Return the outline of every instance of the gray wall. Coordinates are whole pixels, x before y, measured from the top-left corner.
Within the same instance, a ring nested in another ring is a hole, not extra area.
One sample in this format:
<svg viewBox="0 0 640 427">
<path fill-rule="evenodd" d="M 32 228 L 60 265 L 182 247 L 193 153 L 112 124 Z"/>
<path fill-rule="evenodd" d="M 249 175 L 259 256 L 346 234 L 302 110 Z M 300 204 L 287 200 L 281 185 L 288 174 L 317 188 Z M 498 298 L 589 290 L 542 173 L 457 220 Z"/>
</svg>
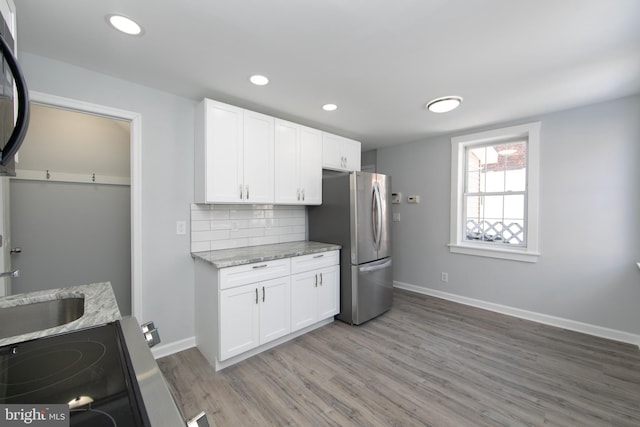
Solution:
<svg viewBox="0 0 640 427">
<path fill-rule="evenodd" d="M 189 207 L 193 200 L 193 188 L 194 170 L 193 166 L 194 120 L 196 101 L 187 99 L 40 56 L 21 52 L 19 56 L 30 90 L 46 93 L 139 113 L 142 117 L 142 285 L 142 318 L 138 321 L 155 320 L 165 344 L 194 336 L 193 305 L 193 285 L 194 281 L 193 262 L 190 256 L 189 229 L 186 235 L 176 236 L 176 220 L 189 221 Z"/>
<path fill-rule="evenodd" d="M 640 272 L 636 264 L 640 257 L 640 95 L 581 108 L 523 120 L 517 122 L 541 121 L 540 230 L 541 258 L 534 264 L 449 253 L 450 185 L 450 137 L 460 133 L 378 150 L 378 171 L 392 176 L 393 191 L 401 191 L 405 200 L 399 205 L 393 205 L 393 211 L 401 213 L 401 222 L 393 224 L 394 263 L 394 279 L 399 282 L 484 301 L 631 333 L 640 333 Z M 420 205 L 406 205 L 406 197 L 409 193 L 422 196 Z M 506 123 L 462 133 L 463 134 L 515 124 Z M 441 282 L 441 272 L 449 272 L 449 283 Z"/>
<path fill-rule="evenodd" d="M 12 293 L 29 292 L 98 282 L 111 281 L 119 307 L 123 315 L 131 315 L 130 214 L 130 188 L 126 186 L 11 180 L 10 185 L 11 215 L 11 233 L 12 245 L 22 248 L 22 254 L 12 255 L 12 267 L 20 270 L 22 276 L 12 279 Z"/>
</svg>

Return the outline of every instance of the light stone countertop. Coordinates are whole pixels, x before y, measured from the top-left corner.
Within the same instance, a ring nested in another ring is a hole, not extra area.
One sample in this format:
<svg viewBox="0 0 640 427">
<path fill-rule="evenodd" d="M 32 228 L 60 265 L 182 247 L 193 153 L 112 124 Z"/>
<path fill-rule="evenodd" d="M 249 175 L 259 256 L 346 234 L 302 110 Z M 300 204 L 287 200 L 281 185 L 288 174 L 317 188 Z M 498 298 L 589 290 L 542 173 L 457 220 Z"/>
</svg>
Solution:
<svg viewBox="0 0 640 427">
<path fill-rule="evenodd" d="M 0 309 L 31 303 L 48 301 L 56 299 L 62 299 L 70 297 L 84 297 L 84 313 L 80 318 L 63 325 L 34 332 L 0 339 L 0 346 L 28 340 L 103 324 L 122 319 L 110 282 L 89 284 L 13 295 L 0 298 Z"/>
<path fill-rule="evenodd" d="M 192 257 L 202 260 L 211 264 L 217 268 L 223 268 L 252 263 L 292 257 L 341 249 L 340 245 L 309 241 L 292 242 L 254 246 L 199 252 L 193 252 Z"/>
</svg>

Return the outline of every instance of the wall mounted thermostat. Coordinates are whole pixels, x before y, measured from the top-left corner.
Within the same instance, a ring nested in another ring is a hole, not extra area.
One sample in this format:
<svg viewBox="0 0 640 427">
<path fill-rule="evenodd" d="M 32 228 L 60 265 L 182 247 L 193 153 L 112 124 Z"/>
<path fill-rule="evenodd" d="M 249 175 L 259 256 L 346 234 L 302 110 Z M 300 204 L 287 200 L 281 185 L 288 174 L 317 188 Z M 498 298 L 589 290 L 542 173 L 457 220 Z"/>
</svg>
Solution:
<svg viewBox="0 0 640 427">
<path fill-rule="evenodd" d="M 396 193 L 392 193 L 391 196 L 391 203 L 393 204 L 397 204 L 401 203 L 402 193 L 398 192 Z"/>
<path fill-rule="evenodd" d="M 418 195 L 410 195 L 412 196 L 408 196 L 407 201 L 410 204 L 416 204 L 420 203 L 420 196 Z"/>
</svg>

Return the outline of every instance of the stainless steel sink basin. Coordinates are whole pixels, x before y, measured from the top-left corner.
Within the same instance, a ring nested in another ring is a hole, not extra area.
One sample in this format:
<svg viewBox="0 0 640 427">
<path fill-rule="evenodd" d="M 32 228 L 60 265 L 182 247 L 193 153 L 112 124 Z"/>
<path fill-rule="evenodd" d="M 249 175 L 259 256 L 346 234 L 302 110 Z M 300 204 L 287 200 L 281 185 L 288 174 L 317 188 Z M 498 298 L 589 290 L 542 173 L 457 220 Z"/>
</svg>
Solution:
<svg viewBox="0 0 640 427">
<path fill-rule="evenodd" d="M 84 313 L 84 297 L 74 297 L 65 298 L 29 303 L 10 307 L 0 308 L 0 339 L 33 332 L 41 330 L 64 325 L 81 317 Z"/>
</svg>

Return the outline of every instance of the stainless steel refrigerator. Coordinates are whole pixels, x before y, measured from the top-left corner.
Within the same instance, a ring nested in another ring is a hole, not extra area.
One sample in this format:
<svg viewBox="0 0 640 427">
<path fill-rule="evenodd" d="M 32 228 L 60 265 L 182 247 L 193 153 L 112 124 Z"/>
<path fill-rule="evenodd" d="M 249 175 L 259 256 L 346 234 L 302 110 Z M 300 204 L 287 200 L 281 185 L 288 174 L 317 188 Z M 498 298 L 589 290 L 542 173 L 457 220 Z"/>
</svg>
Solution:
<svg viewBox="0 0 640 427">
<path fill-rule="evenodd" d="M 393 284 L 390 229 L 391 222 L 390 217 L 391 176 L 366 172 L 338 173 L 326 171 L 323 176 L 322 205 L 308 208 L 309 228 L 309 240 L 338 244 L 342 245 L 340 265 L 340 312 L 336 318 L 348 323 L 358 325 L 383 313 L 391 308 L 393 297 Z"/>
</svg>

